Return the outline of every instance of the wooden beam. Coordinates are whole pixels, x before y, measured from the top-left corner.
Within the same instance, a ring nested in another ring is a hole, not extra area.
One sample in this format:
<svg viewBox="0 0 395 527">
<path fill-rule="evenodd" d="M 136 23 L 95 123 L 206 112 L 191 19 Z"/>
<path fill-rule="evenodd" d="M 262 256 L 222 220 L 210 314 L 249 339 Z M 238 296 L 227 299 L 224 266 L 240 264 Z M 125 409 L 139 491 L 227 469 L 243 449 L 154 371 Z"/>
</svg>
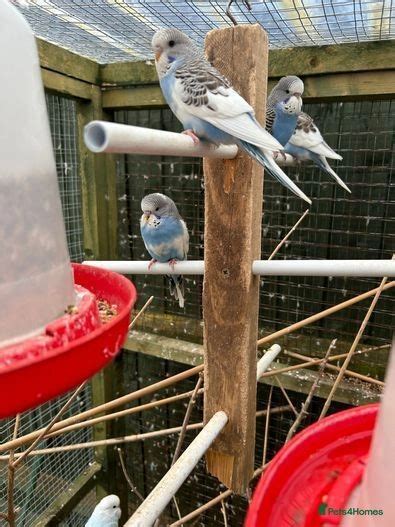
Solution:
<svg viewBox="0 0 395 527">
<path fill-rule="evenodd" d="M 303 97 L 304 101 L 330 99 L 335 100 L 339 99 L 348 100 L 353 100 L 361 98 L 369 99 L 376 98 L 392 98 L 395 94 L 395 75 L 394 71 L 379 70 L 374 72 L 359 72 L 343 73 L 328 75 L 313 76 L 304 78 L 305 90 Z"/>
<path fill-rule="evenodd" d="M 127 62 L 107 64 L 100 67 L 100 76 L 103 86 L 107 86 L 116 85 L 114 86 L 131 85 L 135 86 L 137 85 L 158 84 L 158 77 L 153 59 L 152 61 L 143 61 Z"/>
<path fill-rule="evenodd" d="M 101 465 L 96 462 L 92 462 L 86 470 L 73 481 L 51 504 L 34 523 L 35 527 L 48 527 L 58 525 L 70 511 L 74 509 L 81 500 L 95 484 L 95 478 L 101 469 Z"/>
<path fill-rule="evenodd" d="M 85 100 L 90 100 L 92 97 L 92 85 L 82 81 L 42 68 L 41 69 L 42 79 L 45 89 L 67 96 L 79 98 Z"/>
<path fill-rule="evenodd" d="M 244 153 L 240 153 L 234 160 L 204 160 L 205 200 L 205 267 L 203 305 L 205 359 L 205 391 L 204 418 L 206 423 L 218 410 L 224 410 L 230 419 L 228 424 L 206 456 L 208 470 L 222 482 L 237 493 L 244 493 L 252 477 L 254 466 L 256 392 L 256 342 L 258 326 L 259 278 L 252 275 L 251 261 L 259 257 L 261 246 L 260 218 L 262 213 L 263 169 Z M 242 25 L 224 29 L 210 31 L 206 37 L 206 50 L 209 61 L 230 80 L 235 88 L 255 109 L 258 120 L 263 121 L 264 117 L 266 96 L 265 84 L 260 82 L 267 77 L 268 38 L 266 34 L 259 25 Z"/>
<path fill-rule="evenodd" d="M 137 109 L 142 109 L 156 107 L 165 107 L 167 104 L 164 98 L 159 84 L 155 85 L 141 86 L 132 88 L 114 89 L 106 89 L 103 93 L 103 109 L 126 109 L 130 108 Z"/>
<path fill-rule="evenodd" d="M 393 98 L 395 94 L 394 72 L 384 70 L 383 71 L 373 72 L 343 73 L 303 77 L 305 88 L 303 99 L 306 102 L 343 99 L 341 100 L 349 100 L 379 98 Z M 140 86 L 135 88 L 123 88 L 107 89 L 103 94 L 103 108 L 110 109 L 135 109 L 162 108 L 166 106 L 159 84 L 153 85 Z M 268 94 L 278 80 L 271 77 L 268 82 Z"/>
<path fill-rule="evenodd" d="M 178 339 L 161 336 L 142 331 L 131 331 L 123 347 L 127 351 L 147 355 L 195 367 L 203 362 L 204 350 L 202 345 L 196 344 Z M 379 401 L 380 393 L 374 388 L 365 383 L 358 383 L 348 378 L 343 380 L 340 388 L 336 393 L 336 401 L 350 405 L 366 404 Z M 282 373 L 277 376 L 285 388 L 298 393 L 308 394 L 311 386 L 318 374 L 315 369 L 303 369 Z M 333 385 L 333 379 L 326 375 L 317 389 L 316 396 L 326 399 Z M 260 382 L 270 386 L 278 386 L 275 376 L 261 378 Z M 271 369 L 281 369 L 289 365 L 281 362 L 273 362 Z M 340 351 L 337 347 L 336 352 Z"/>
<path fill-rule="evenodd" d="M 395 48 L 391 40 L 370 42 L 304 47 L 296 47 L 278 50 L 271 50 L 269 54 L 269 77 L 280 77 L 291 74 L 304 77 L 314 75 L 333 73 L 345 73 L 362 71 L 389 70 L 395 68 Z"/>
<path fill-rule="evenodd" d="M 100 65 L 96 62 L 41 39 L 36 38 L 37 45 L 41 67 L 63 75 L 89 83 L 94 84 L 100 84 Z"/>
<path fill-rule="evenodd" d="M 277 78 L 291 74 L 305 77 L 314 75 L 334 73 L 344 73 L 360 71 L 390 70 L 395 68 L 395 49 L 392 41 L 376 41 L 378 42 L 358 43 L 322 46 L 298 47 L 270 51 L 268 77 Z M 158 80 L 155 66 L 153 61 L 137 61 L 103 65 L 99 67 L 102 84 L 115 86 L 157 84 Z"/>
</svg>

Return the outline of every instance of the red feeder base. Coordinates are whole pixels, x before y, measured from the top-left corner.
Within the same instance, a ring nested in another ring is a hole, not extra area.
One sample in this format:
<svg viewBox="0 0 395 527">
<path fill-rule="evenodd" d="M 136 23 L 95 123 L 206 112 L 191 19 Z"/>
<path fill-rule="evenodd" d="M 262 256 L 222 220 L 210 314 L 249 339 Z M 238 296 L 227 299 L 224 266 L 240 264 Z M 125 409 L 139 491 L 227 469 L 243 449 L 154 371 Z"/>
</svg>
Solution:
<svg viewBox="0 0 395 527">
<path fill-rule="evenodd" d="M 0 349 L 0 418 L 11 416 L 40 404 L 73 388 L 97 372 L 113 359 L 122 345 L 127 333 L 131 310 L 136 300 L 136 291 L 132 283 L 121 275 L 95 267 L 77 264 L 73 264 L 75 288 L 78 299 L 76 313 L 66 314 L 47 325 L 41 334 L 18 343 Z M 117 313 L 106 325 L 100 322 L 96 299 L 105 300 L 110 304 L 117 306 Z"/>
<path fill-rule="evenodd" d="M 365 464 L 365 460 L 369 450 L 379 404 L 372 404 L 337 413 L 312 425 L 294 437 L 275 457 L 262 477 L 256 489 L 246 518 L 245 527 L 326 527 L 330 525 L 339 525 L 344 516 L 330 514 L 329 508 L 344 509 L 353 490 L 361 480 Z"/>
</svg>

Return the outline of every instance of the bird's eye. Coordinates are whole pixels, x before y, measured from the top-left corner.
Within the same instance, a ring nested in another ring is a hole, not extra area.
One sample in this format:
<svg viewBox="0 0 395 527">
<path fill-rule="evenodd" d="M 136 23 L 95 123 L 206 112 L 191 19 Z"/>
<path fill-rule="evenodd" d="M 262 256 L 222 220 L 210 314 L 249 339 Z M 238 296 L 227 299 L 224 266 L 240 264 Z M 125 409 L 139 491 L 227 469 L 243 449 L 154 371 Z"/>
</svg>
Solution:
<svg viewBox="0 0 395 527">
<path fill-rule="evenodd" d="M 291 92 L 287 89 L 286 92 L 288 94 Z"/>
<path fill-rule="evenodd" d="M 159 211 L 160 208 L 158 207 L 156 207 L 155 211 Z"/>
<path fill-rule="evenodd" d="M 174 40 L 170 40 L 168 44 L 169 44 L 169 47 L 173 47 L 175 45 L 175 41 Z"/>
</svg>

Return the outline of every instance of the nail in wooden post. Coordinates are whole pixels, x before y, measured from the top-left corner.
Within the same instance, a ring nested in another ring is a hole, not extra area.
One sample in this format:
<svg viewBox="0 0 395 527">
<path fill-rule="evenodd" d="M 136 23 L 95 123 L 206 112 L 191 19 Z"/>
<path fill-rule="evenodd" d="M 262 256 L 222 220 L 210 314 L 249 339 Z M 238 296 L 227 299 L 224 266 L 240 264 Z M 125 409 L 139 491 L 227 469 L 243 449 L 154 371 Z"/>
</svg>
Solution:
<svg viewBox="0 0 395 527">
<path fill-rule="evenodd" d="M 205 266 L 203 306 L 204 310 L 205 379 L 205 423 L 218 411 L 223 409 L 229 417 L 229 423 L 206 456 L 208 470 L 236 493 L 244 493 L 253 474 L 255 434 L 256 386 L 256 345 L 258 321 L 259 277 L 252 275 L 252 261 L 261 257 L 261 224 L 263 185 L 263 169 L 246 154 L 241 153 L 233 160 L 204 159 L 205 191 Z M 233 86 L 254 108 L 259 122 L 264 123 L 267 78 L 268 42 L 266 34 L 259 25 L 239 25 L 235 27 L 210 31 L 206 38 L 206 51 L 209 61 L 230 80 Z"/>
</svg>

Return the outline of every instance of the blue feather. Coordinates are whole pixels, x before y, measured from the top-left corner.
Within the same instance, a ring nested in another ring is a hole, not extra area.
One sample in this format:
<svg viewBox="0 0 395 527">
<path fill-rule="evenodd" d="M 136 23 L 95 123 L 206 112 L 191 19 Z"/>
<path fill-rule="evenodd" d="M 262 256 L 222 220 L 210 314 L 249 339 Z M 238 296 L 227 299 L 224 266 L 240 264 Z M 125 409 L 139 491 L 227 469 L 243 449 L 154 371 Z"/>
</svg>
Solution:
<svg viewBox="0 0 395 527">
<path fill-rule="evenodd" d="M 273 123 L 272 130 L 272 134 L 284 147 L 291 137 L 296 127 L 298 115 L 295 113 L 291 114 L 284 112 L 281 105 L 277 104 L 276 107 L 276 114 L 275 119 Z"/>
</svg>

